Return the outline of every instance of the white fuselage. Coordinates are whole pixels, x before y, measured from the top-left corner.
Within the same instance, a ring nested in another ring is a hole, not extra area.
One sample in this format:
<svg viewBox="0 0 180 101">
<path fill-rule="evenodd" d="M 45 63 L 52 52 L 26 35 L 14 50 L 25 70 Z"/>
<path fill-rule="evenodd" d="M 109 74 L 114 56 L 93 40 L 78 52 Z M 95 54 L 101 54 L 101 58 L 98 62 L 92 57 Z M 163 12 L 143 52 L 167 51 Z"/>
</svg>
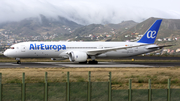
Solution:
<svg viewBox="0 0 180 101">
<path fill-rule="evenodd" d="M 14 48 L 15 49 L 7 49 L 4 54 L 9 57 L 18 58 L 36 58 L 40 57 L 49 58 L 69 58 L 67 52 L 75 51 L 86 52 L 90 50 L 99 49 L 104 49 L 123 46 L 127 46 L 140 45 L 145 43 L 129 42 L 22 42 L 24 43 L 20 43 L 10 46 Z M 133 47 L 131 48 L 115 50 L 116 51 L 110 51 L 100 54 L 95 57 L 99 58 L 98 57 L 104 58 L 109 57 L 120 57 L 127 57 L 141 54 L 157 50 L 158 49 L 147 49 L 148 46 L 156 45 L 154 44 L 148 44 L 145 46 Z"/>
</svg>

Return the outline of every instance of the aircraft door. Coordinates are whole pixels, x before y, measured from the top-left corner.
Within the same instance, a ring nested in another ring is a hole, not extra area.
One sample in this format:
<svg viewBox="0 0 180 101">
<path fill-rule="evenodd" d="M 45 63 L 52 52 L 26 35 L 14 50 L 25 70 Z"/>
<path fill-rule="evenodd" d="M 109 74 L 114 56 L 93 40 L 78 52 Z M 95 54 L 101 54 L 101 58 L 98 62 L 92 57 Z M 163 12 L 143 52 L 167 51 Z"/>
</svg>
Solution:
<svg viewBox="0 0 180 101">
<path fill-rule="evenodd" d="M 26 47 L 24 46 L 26 45 L 22 45 L 21 48 L 21 52 L 25 52 Z"/>
</svg>

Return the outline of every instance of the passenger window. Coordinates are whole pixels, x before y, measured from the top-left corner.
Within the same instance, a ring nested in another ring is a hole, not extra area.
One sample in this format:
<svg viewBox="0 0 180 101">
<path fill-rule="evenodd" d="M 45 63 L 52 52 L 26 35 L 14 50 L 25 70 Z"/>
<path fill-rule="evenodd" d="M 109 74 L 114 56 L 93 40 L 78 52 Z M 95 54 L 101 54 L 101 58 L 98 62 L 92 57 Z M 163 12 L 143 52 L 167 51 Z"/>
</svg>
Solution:
<svg viewBox="0 0 180 101">
<path fill-rule="evenodd" d="M 14 47 L 9 48 L 12 49 L 14 49 Z"/>
</svg>

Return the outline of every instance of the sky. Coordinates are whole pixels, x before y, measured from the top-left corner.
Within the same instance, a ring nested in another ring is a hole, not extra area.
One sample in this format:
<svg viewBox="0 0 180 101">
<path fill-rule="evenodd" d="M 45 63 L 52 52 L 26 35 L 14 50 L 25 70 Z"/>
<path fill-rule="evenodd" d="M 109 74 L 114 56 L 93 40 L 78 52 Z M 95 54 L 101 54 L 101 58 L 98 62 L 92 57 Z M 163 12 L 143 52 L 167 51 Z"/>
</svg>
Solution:
<svg viewBox="0 0 180 101">
<path fill-rule="evenodd" d="M 154 17 L 170 19 L 180 19 L 180 0 L 0 0 L 0 23 L 14 21 L 19 21 L 27 18 L 34 17 L 40 17 L 40 14 L 44 15 L 49 18 L 52 18 L 57 19 L 58 16 L 61 16 L 73 21 L 79 24 L 86 25 L 94 23 L 97 24 L 115 23 L 115 24 L 119 23 L 123 21 L 132 20 L 138 22 L 144 21 L 150 17 Z"/>
</svg>

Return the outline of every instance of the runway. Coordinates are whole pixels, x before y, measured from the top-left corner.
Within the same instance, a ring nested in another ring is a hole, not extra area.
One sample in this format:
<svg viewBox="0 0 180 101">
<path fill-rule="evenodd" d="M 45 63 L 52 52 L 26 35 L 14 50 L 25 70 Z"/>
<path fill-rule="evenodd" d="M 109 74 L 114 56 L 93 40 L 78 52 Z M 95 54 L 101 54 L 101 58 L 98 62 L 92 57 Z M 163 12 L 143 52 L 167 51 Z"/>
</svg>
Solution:
<svg viewBox="0 0 180 101">
<path fill-rule="evenodd" d="M 147 67 L 145 68 L 150 67 L 148 68 L 157 67 L 171 67 L 180 66 L 180 63 L 176 62 L 163 63 L 161 62 L 99 62 L 99 64 L 82 64 L 67 62 L 28 62 L 26 63 L 19 64 L 13 63 L 0 63 L 0 68 L 49 68 L 53 67 L 62 68 L 62 67 L 69 68 L 79 67 L 80 68 L 88 68 L 92 67 L 103 68 L 111 68 L 115 67 L 117 68 L 121 68 L 132 67 L 130 68 L 139 67 Z"/>
</svg>

